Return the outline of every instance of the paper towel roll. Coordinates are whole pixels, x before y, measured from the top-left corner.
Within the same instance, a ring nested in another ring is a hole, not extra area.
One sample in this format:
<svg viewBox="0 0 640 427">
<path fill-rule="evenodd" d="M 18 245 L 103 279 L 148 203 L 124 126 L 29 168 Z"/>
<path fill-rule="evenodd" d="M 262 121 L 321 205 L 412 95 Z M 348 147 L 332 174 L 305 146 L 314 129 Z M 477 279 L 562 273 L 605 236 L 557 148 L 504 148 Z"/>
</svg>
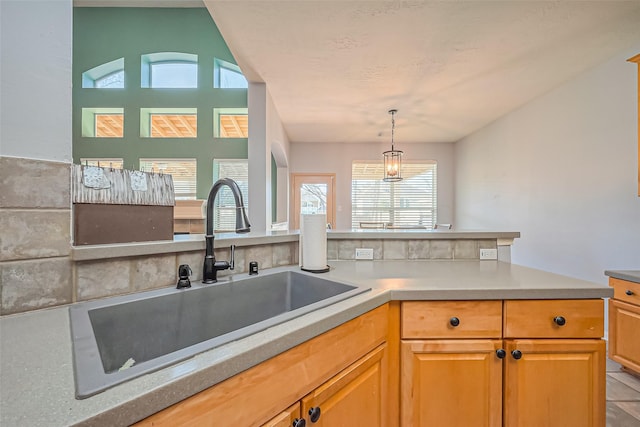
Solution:
<svg viewBox="0 0 640 427">
<path fill-rule="evenodd" d="M 302 214 L 300 220 L 300 238 L 299 245 L 300 251 L 299 256 L 300 266 L 303 270 L 315 272 L 327 271 L 327 251 L 326 222 L 326 214 Z"/>
</svg>

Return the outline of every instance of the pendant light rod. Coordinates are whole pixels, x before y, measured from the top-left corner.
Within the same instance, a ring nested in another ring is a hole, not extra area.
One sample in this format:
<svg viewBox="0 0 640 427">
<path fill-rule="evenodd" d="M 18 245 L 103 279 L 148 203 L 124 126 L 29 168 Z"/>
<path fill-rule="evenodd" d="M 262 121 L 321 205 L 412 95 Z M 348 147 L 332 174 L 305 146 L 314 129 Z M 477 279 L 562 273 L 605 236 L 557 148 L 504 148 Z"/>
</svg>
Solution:
<svg viewBox="0 0 640 427">
<path fill-rule="evenodd" d="M 398 110 L 396 109 L 392 109 L 387 112 L 392 116 L 391 122 L 392 121 L 391 140 L 391 145 L 392 151 L 396 151 L 394 149 L 394 140 L 395 120 L 395 114 L 396 114 Z"/>
</svg>

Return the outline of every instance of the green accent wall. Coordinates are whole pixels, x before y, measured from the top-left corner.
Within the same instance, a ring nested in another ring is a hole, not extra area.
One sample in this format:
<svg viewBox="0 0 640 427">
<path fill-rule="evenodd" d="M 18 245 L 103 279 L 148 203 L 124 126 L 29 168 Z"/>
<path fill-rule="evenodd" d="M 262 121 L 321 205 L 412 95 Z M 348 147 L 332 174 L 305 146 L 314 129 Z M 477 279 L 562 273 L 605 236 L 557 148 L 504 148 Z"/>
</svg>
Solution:
<svg viewBox="0 0 640 427">
<path fill-rule="evenodd" d="M 246 138 L 213 138 L 213 108 L 247 108 L 247 89 L 213 89 L 213 76 L 214 58 L 237 64 L 207 10 L 202 8 L 73 8 L 73 161 L 79 164 L 80 158 L 123 158 L 125 169 L 138 169 L 138 158 L 197 158 L 197 198 L 206 198 L 212 183 L 214 158 L 248 159 L 248 142 Z M 198 89 L 163 89 L 141 88 L 141 55 L 156 52 L 180 52 L 198 55 Z M 140 108 L 198 108 L 197 129 L 197 138 L 140 138 Z M 124 138 L 91 138 L 82 136 L 82 108 L 122 108 L 124 112 Z M 125 89 L 104 89 L 82 88 L 82 73 L 102 64 L 124 57 Z"/>
</svg>

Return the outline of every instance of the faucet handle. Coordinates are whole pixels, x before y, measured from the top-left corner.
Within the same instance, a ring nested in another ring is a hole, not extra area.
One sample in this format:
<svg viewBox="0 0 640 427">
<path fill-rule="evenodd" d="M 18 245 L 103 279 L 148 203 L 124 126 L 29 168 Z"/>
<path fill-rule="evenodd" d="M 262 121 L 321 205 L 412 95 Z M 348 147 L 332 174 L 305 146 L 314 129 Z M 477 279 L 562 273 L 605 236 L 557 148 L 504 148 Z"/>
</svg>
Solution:
<svg viewBox="0 0 640 427">
<path fill-rule="evenodd" d="M 233 243 L 230 247 L 230 253 L 229 268 L 230 270 L 234 270 L 235 264 L 235 246 Z"/>
</svg>

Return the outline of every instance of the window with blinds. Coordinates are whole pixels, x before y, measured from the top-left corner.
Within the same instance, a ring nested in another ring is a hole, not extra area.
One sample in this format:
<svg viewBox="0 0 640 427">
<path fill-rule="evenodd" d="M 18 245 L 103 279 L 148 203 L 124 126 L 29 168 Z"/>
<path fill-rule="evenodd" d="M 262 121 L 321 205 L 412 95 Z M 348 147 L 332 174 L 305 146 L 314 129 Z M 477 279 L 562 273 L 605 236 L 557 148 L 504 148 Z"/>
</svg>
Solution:
<svg viewBox="0 0 640 427">
<path fill-rule="evenodd" d="M 381 223 L 398 227 L 407 227 L 422 226 L 430 229 L 434 226 L 437 216 L 437 165 L 436 161 L 408 162 L 403 163 L 402 170 L 403 180 L 396 182 L 383 182 L 383 162 L 353 161 L 352 166 L 352 228 L 360 228 L 360 223 Z"/>
<path fill-rule="evenodd" d="M 196 187 L 197 181 L 196 177 L 197 165 L 197 159 L 140 159 L 140 171 L 168 174 L 172 175 L 176 200 L 192 200 L 196 199 Z"/>
<path fill-rule="evenodd" d="M 215 159 L 213 166 L 213 175 L 214 182 L 222 178 L 230 178 L 234 180 L 240 188 L 244 201 L 245 208 L 248 208 L 248 159 Z M 235 231 L 236 208 L 233 194 L 227 186 L 223 186 L 217 195 L 214 207 L 214 231 Z"/>
</svg>

